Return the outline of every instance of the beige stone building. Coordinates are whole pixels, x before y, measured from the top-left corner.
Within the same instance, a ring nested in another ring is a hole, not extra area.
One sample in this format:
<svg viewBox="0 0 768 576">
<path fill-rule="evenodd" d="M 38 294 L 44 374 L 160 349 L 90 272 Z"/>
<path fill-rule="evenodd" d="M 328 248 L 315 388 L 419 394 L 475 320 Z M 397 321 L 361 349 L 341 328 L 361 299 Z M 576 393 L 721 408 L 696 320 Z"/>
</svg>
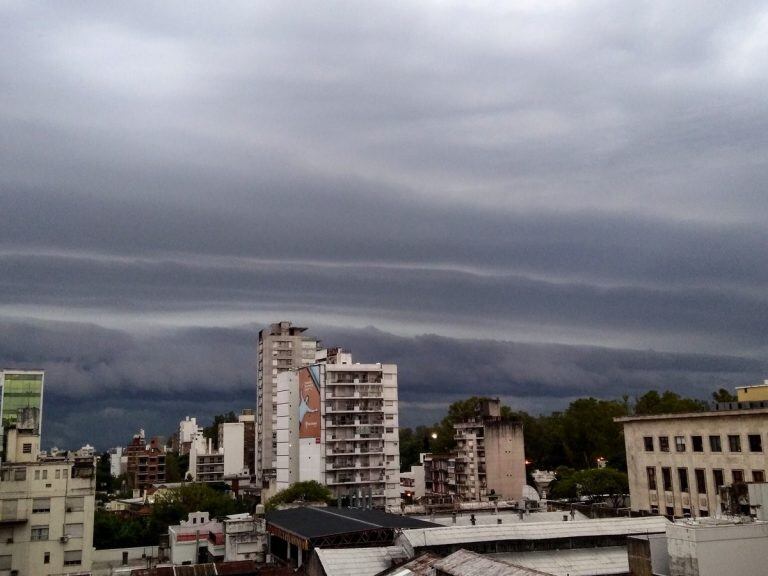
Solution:
<svg viewBox="0 0 768 576">
<path fill-rule="evenodd" d="M 719 487 L 735 483 L 764 482 L 768 468 L 768 408 L 757 408 L 663 415 L 638 416 L 617 418 L 624 428 L 632 509 L 659 513 L 669 516 L 710 516 L 717 512 L 719 504 Z"/>
</svg>

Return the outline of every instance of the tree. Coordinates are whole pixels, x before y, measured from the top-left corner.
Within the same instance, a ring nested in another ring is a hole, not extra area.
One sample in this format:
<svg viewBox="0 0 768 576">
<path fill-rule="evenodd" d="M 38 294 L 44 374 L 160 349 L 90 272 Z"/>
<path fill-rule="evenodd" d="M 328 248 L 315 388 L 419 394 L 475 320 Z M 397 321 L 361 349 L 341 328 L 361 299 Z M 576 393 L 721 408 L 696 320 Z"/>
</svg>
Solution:
<svg viewBox="0 0 768 576">
<path fill-rule="evenodd" d="M 561 416 L 563 450 L 565 457 L 565 464 L 578 468 L 588 468 L 594 465 L 598 458 L 605 458 L 611 465 L 622 468 L 626 467 L 625 449 L 622 424 L 614 422 L 614 418 L 628 415 L 625 403 L 609 400 L 599 400 L 591 397 L 575 400 Z"/>
<path fill-rule="evenodd" d="M 292 484 L 289 488 L 282 490 L 276 494 L 265 503 L 265 510 L 274 510 L 281 504 L 285 504 L 298 501 L 311 502 L 325 502 L 329 504 L 333 502 L 332 494 L 327 487 L 315 481 L 305 481 Z"/>
<path fill-rule="evenodd" d="M 159 540 L 159 534 L 152 532 L 146 519 L 134 518 L 123 518 L 114 513 L 96 509 L 94 520 L 94 547 L 98 549 L 121 548 L 156 545 Z"/>
<path fill-rule="evenodd" d="M 188 470 L 189 455 L 180 455 L 175 452 L 168 452 L 166 455 L 166 482 L 179 482 L 183 480 Z"/>
<path fill-rule="evenodd" d="M 724 388 L 720 388 L 720 389 L 712 393 L 712 397 L 715 402 L 737 402 L 738 400 L 737 396 Z"/>
<path fill-rule="evenodd" d="M 113 492 L 113 488 L 114 480 L 111 474 L 111 461 L 109 452 L 104 452 L 98 459 L 96 471 L 96 479 L 97 491 L 108 493 Z"/>
<path fill-rule="evenodd" d="M 579 471 L 565 470 L 558 474 L 558 479 L 550 486 L 550 494 L 555 498 L 567 498 L 594 497 L 607 497 L 614 507 L 620 506 L 624 497 L 628 492 L 628 479 L 626 473 L 608 467 L 604 468 L 595 468 Z"/>
<path fill-rule="evenodd" d="M 199 483 L 190 483 L 156 494 L 151 516 L 154 530 L 164 533 L 169 525 L 176 525 L 182 520 L 186 520 L 189 513 L 197 511 L 208 511 L 212 518 L 222 517 L 231 514 L 247 511 L 247 506 L 244 502 L 234 499 L 224 492 L 218 491 L 205 484 Z"/>
<path fill-rule="evenodd" d="M 637 399 L 635 406 L 635 415 L 667 414 L 689 412 L 697 412 L 706 411 L 710 409 L 708 402 L 697 399 L 683 397 L 676 393 L 671 391 L 666 391 L 660 395 L 656 390 L 652 390 Z"/>
</svg>

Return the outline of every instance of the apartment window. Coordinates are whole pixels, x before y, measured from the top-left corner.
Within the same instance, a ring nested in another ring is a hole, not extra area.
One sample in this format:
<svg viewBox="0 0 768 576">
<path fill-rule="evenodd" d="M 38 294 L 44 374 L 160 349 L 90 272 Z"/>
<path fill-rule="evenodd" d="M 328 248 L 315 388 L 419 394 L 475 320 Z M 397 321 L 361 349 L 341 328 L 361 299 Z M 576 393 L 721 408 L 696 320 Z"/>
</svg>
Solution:
<svg viewBox="0 0 768 576">
<path fill-rule="evenodd" d="M 765 482 L 765 475 L 763 470 L 753 470 L 752 473 L 753 482 L 757 483 L 761 483 Z"/>
<path fill-rule="evenodd" d="M 762 452 L 762 439 L 761 435 L 757 434 L 748 435 L 748 440 L 749 444 L 750 452 Z"/>
<path fill-rule="evenodd" d="M 393 433 L 394 431 L 394 429 L 392 428 L 386 428 L 385 431 L 387 433 Z"/>
<path fill-rule="evenodd" d="M 680 490 L 681 492 L 685 493 L 689 492 L 689 485 L 688 472 L 687 468 L 678 468 L 678 479 Z"/>
<path fill-rule="evenodd" d="M 722 452 L 721 436 L 717 435 L 709 435 L 710 451 L 712 452 Z"/>
<path fill-rule="evenodd" d="M 49 528 L 47 525 L 43 526 L 33 526 L 31 529 L 31 535 L 30 539 L 33 541 L 43 541 L 48 540 L 49 536 Z"/>
<path fill-rule="evenodd" d="M 669 438 L 666 436 L 660 436 L 659 439 L 659 447 L 660 451 L 665 452 L 669 452 Z"/>
<path fill-rule="evenodd" d="M 686 451 L 686 447 L 685 438 L 684 436 L 674 436 L 676 451 L 679 452 L 684 452 Z"/>
<path fill-rule="evenodd" d="M 67 512 L 84 511 L 84 497 L 66 497 L 66 508 Z"/>
<path fill-rule="evenodd" d="M 58 469 L 56 469 L 55 472 L 55 477 L 56 479 L 60 479 L 61 477 L 61 471 Z"/>
<path fill-rule="evenodd" d="M 733 482 L 734 484 L 739 483 L 743 483 L 744 481 L 744 472 L 741 470 L 733 470 L 732 473 Z"/>
<path fill-rule="evenodd" d="M 723 470 L 719 469 L 715 469 L 717 470 L 713 470 L 713 477 L 715 488 L 718 489 L 725 484 L 724 479 L 724 475 Z"/>
<path fill-rule="evenodd" d="M 703 440 L 702 436 L 698 436 L 694 435 L 696 436 L 692 436 L 692 448 L 693 452 L 703 452 Z"/>
<path fill-rule="evenodd" d="M 666 516 L 671 517 L 675 516 L 674 515 L 674 508 L 669 506 L 667 506 L 666 509 Z"/>
<path fill-rule="evenodd" d="M 657 490 L 656 469 L 655 467 L 647 467 L 646 469 L 647 473 L 648 485 L 649 490 Z"/>
<path fill-rule="evenodd" d="M 83 523 L 74 523 L 70 524 L 65 524 L 65 535 L 66 535 L 72 538 L 82 538 L 84 531 L 84 527 Z"/>
<path fill-rule="evenodd" d="M 647 437 L 644 437 L 644 441 L 645 451 L 650 452 L 652 452 L 654 449 L 653 441 L 653 437 L 649 436 L 645 436 Z"/>
<path fill-rule="evenodd" d="M 34 478 L 35 480 L 39 480 L 40 478 L 40 470 L 35 470 L 34 473 Z"/>
<path fill-rule="evenodd" d="M 42 470 L 42 478 L 43 480 L 47 480 L 48 476 L 48 471 L 49 470 L 46 469 Z"/>
<path fill-rule="evenodd" d="M 24 443 L 22 446 L 22 452 L 26 454 L 31 454 L 32 450 L 32 444 L 30 443 Z"/>
<path fill-rule="evenodd" d="M 32 513 L 45 513 L 50 512 L 50 498 L 33 498 Z"/>
<path fill-rule="evenodd" d="M 665 491 L 672 491 L 671 469 L 667 467 L 662 467 L 662 479 L 663 487 Z"/>
<path fill-rule="evenodd" d="M 0 555 L 0 570 L 4 571 L 8 571 L 12 569 L 12 555 Z"/>
<path fill-rule="evenodd" d="M 45 552 L 44 555 L 44 564 L 49 564 L 50 562 L 50 552 Z"/>
<path fill-rule="evenodd" d="M 13 480 L 16 481 L 25 481 L 26 479 L 26 468 L 15 468 L 13 471 Z"/>
<path fill-rule="evenodd" d="M 730 452 L 741 452 L 741 437 L 738 435 L 728 435 L 728 439 L 729 449 Z"/>
<path fill-rule="evenodd" d="M 64 565 L 80 565 L 82 561 L 82 550 L 75 550 L 71 551 L 64 551 Z"/>
<path fill-rule="evenodd" d="M 706 494 L 706 475 L 704 469 L 695 469 L 695 477 L 697 493 L 702 494 Z"/>
</svg>

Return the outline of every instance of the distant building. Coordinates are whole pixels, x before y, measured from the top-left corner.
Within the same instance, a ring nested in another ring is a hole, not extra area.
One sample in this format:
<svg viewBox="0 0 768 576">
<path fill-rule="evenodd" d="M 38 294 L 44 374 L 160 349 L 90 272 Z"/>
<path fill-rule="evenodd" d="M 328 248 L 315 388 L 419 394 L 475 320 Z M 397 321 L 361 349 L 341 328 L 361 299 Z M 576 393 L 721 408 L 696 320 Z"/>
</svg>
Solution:
<svg viewBox="0 0 768 576">
<path fill-rule="evenodd" d="M 377 508 L 400 509 L 397 366 L 390 364 L 353 364 L 350 354 L 334 348 L 327 356 L 327 362 L 280 374 L 277 383 L 277 489 L 283 489 L 298 481 L 314 480 L 327 485 L 335 496 L 351 502 L 372 502 Z"/>
<path fill-rule="evenodd" d="M 132 489 L 144 490 L 153 484 L 165 483 L 165 454 L 162 448 L 163 444 L 158 437 L 152 438 L 149 444 L 145 443 L 144 430 L 140 430 L 134 437 L 126 449 L 127 462 L 126 467 L 129 485 Z"/>
<path fill-rule="evenodd" d="M 768 464 L 766 437 L 768 426 L 768 408 L 757 408 L 674 414 L 622 417 L 615 420 L 623 423 L 632 509 L 679 517 L 687 516 L 704 517 L 713 515 L 718 509 L 720 488 L 726 485 L 765 481 Z"/>
<path fill-rule="evenodd" d="M 7 457 L 0 467 L 0 574 L 20 575 L 90 573 L 92 555 L 96 481 L 94 457 L 43 457 L 40 452 L 40 439 L 36 408 L 22 411 L 10 426 L 6 428 Z"/>
<path fill-rule="evenodd" d="M 305 335 L 306 328 L 294 326 L 288 320 L 269 325 L 270 327 L 259 332 L 257 354 L 257 404 L 256 427 L 256 479 L 266 487 L 275 480 L 277 438 L 275 431 L 277 404 L 276 378 L 282 372 L 297 369 L 315 362 L 318 340 Z"/>
<path fill-rule="evenodd" d="M 41 434 L 41 428 L 43 413 L 44 371 L 40 370 L 15 370 L 7 369 L 0 371 L 0 456 L 4 445 L 2 434 L 5 427 L 13 425 L 17 419 L 19 410 L 32 408 L 38 411 L 36 434 Z"/>
<path fill-rule="evenodd" d="M 423 459 L 424 471 L 425 494 L 426 498 L 434 503 L 448 503 L 454 501 L 456 494 L 456 488 L 455 465 L 456 465 L 455 454 L 425 454 Z"/>
<path fill-rule="evenodd" d="M 170 554 L 170 562 L 176 565 L 204 563 L 224 560 L 225 541 L 223 523 L 210 519 L 208 512 L 198 512 L 189 512 L 187 520 L 182 522 L 178 525 L 168 527 Z"/>
<path fill-rule="evenodd" d="M 401 500 L 404 502 L 411 502 L 416 501 L 424 497 L 425 493 L 425 469 L 424 462 L 425 454 L 420 454 L 420 464 L 411 466 L 409 471 L 400 473 L 400 478 Z"/>
<path fill-rule="evenodd" d="M 237 420 L 243 424 L 243 433 L 244 437 L 243 444 L 243 467 L 248 469 L 251 475 L 255 475 L 256 469 L 256 417 L 252 409 L 243 409 Z"/>
<path fill-rule="evenodd" d="M 763 384 L 736 388 L 738 402 L 764 402 L 768 401 L 768 380 L 765 380 Z"/>
<path fill-rule="evenodd" d="M 186 418 L 179 423 L 178 442 L 179 440 L 179 451 L 180 455 L 185 455 L 189 453 L 192 444 L 195 439 L 203 437 L 203 428 L 197 424 L 196 418 L 187 416 Z"/>
<path fill-rule="evenodd" d="M 223 448 L 214 448 L 212 439 L 207 439 L 199 438 L 192 444 L 189 456 L 189 478 L 198 482 L 223 482 L 225 473 L 225 457 Z"/>
<path fill-rule="evenodd" d="M 118 477 L 127 472 L 127 457 L 124 453 L 124 447 L 118 446 L 109 450 L 110 460 L 110 473 L 112 477 Z"/>
</svg>

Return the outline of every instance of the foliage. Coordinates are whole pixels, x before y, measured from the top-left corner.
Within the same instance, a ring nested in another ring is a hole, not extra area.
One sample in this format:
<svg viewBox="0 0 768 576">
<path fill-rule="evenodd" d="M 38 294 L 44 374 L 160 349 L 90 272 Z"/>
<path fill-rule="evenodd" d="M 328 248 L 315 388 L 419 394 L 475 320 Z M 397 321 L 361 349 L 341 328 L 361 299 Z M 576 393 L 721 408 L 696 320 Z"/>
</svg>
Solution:
<svg viewBox="0 0 768 576">
<path fill-rule="evenodd" d="M 219 414 L 215 416 L 213 422 L 210 426 L 204 427 L 203 434 L 206 439 L 212 439 L 214 447 L 218 447 L 218 429 L 220 424 L 230 422 L 237 422 L 238 420 L 237 415 L 232 411 L 224 414 Z"/>
<path fill-rule="evenodd" d="M 176 452 L 168 452 L 166 455 L 166 482 L 172 483 L 175 482 L 181 482 L 187 473 L 189 465 L 189 455 L 180 455 Z"/>
<path fill-rule="evenodd" d="M 666 391 L 660 395 L 656 390 L 652 390 L 637 399 L 635 407 L 635 414 L 640 415 L 644 415 L 706 411 L 710 409 L 709 404 L 704 401 L 696 399 L 682 397 L 677 393 L 670 391 Z"/>
<path fill-rule="evenodd" d="M 112 493 L 115 487 L 115 483 L 111 473 L 111 466 L 110 455 L 108 452 L 104 452 L 98 459 L 96 471 L 96 481 L 97 491 L 108 493 Z"/>
<path fill-rule="evenodd" d="M 247 507 L 243 502 L 233 499 L 227 494 L 202 483 L 189 483 L 157 494 L 153 505 L 151 518 L 154 525 L 163 532 L 169 525 L 174 525 L 186 519 L 190 512 L 201 511 L 208 511 L 212 518 L 221 517 L 231 514 L 247 511 Z"/>
<path fill-rule="evenodd" d="M 628 481 L 626 473 L 608 467 L 604 468 L 594 468 L 577 471 L 566 468 L 558 469 L 558 479 L 550 486 L 550 495 L 555 498 L 573 498 L 601 496 L 608 497 L 614 507 L 619 506 L 624 495 L 628 493 Z"/>
<path fill-rule="evenodd" d="M 114 513 L 96 509 L 94 523 L 94 545 L 96 549 L 121 548 L 156 545 L 158 541 L 158 534 L 153 532 L 150 528 L 150 523 L 147 519 L 133 518 L 124 518 Z"/>
<path fill-rule="evenodd" d="M 736 402 L 738 399 L 736 395 L 724 388 L 720 388 L 720 389 L 712 393 L 712 397 L 715 402 Z"/>
<path fill-rule="evenodd" d="M 332 503 L 333 499 L 330 490 L 325 486 L 315 481 L 306 481 L 292 484 L 289 488 L 282 490 L 276 494 L 265 503 L 265 510 L 274 510 L 281 504 L 285 504 L 297 501 L 316 502 L 323 502 Z"/>
</svg>

